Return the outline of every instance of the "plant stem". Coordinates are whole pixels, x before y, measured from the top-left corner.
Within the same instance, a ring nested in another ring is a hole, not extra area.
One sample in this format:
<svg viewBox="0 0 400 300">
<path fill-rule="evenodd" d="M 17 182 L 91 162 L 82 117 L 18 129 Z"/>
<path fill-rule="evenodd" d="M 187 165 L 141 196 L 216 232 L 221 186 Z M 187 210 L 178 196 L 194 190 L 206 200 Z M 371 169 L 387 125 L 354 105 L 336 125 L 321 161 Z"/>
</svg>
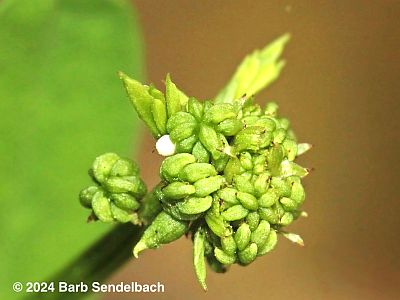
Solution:
<svg viewBox="0 0 400 300">
<path fill-rule="evenodd" d="M 66 282 L 70 284 L 76 284 L 82 282 L 90 286 L 94 281 L 102 282 L 114 271 L 130 258 L 134 258 L 132 252 L 133 247 L 139 240 L 147 226 L 139 226 L 129 223 L 115 226 L 112 230 L 90 247 L 82 254 L 54 276 L 45 281 L 48 282 L 54 282 L 55 288 L 55 292 L 39 293 L 28 294 L 28 299 L 64 299 L 73 297 L 75 299 L 81 298 L 88 294 L 68 293 L 58 293 L 57 286 L 60 281 Z M 146 225 L 150 224 L 160 211 L 160 205 L 156 195 L 158 187 L 155 187 L 152 192 L 148 193 L 143 200 L 141 211 Z"/>
</svg>

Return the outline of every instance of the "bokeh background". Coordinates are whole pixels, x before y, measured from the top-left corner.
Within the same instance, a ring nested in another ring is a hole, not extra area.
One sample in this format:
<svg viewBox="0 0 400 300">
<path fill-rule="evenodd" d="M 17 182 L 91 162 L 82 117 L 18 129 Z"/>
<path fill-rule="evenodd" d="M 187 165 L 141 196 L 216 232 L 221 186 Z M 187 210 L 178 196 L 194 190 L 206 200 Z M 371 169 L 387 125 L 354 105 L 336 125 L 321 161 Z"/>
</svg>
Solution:
<svg viewBox="0 0 400 300">
<path fill-rule="evenodd" d="M 2 207 L 0 236 L 2 293 L 6 294 L 3 287 L 16 280 L 39 280 L 62 266 L 109 228 L 98 224 L 85 225 L 86 212 L 77 205 L 76 193 L 88 180 L 85 171 L 97 154 L 110 150 L 139 159 L 145 181 L 151 186 L 157 182 L 160 160 L 154 152 L 154 140 L 143 129 L 130 109 L 115 71 L 122 69 L 134 77 L 161 86 L 167 72 L 186 93 L 204 99 L 213 97 L 228 79 L 245 54 L 264 45 L 280 34 L 290 31 L 292 38 L 284 53 L 287 64 L 279 80 L 258 96 L 259 101 L 275 100 L 280 106 L 281 114 L 289 118 L 300 140 L 313 143 L 315 148 L 301 159 L 301 163 L 316 169 L 305 181 L 307 197 L 304 207 L 310 217 L 291 224 L 291 230 L 302 235 L 307 246 L 301 248 L 282 239 L 273 252 L 247 267 L 234 266 L 227 274 L 208 273 L 209 292 L 205 293 L 198 287 L 191 263 L 191 242 L 183 238 L 156 251 L 147 251 L 137 260 L 131 260 L 111 276 L 109 282 L 163 282 L 167 288 L 165 294 L 108 294 L 103 299 L 351 299 L 398 299 L 400 280 L 400 201 L 398 192 L 400 169 L 400 121 L 399 89 L 400 1 L 261 1 L 173 1 L 133 0 L 136 13 L 121 1 L 35 0 L 30 1 L 2 0 L 0 8 L 0 54 L 1 164 L 0 191 Z M 5 15 L 14 1 L 24 5 Z"/>
</svg>

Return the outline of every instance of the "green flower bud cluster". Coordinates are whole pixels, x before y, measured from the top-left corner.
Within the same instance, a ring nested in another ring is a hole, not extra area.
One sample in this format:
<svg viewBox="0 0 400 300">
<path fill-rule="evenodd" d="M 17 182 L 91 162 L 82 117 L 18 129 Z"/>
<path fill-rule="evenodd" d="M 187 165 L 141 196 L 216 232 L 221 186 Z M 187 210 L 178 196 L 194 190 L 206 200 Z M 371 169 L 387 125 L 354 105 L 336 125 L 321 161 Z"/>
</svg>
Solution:
<svg viewBox="0 0 400 300">
<path fill-rule="evenodd" d="M 218 104 L 206 101 L 202 103 L 190 97 L 186 106 L 180 106 L 181 110 L 173 114 L 166 122 L 166 132 L 176 147 L 176 153 L 166 158 L 161 165 L 160 172 L 162 184 L 158 194 L 163 210 L 163 214 L 167 214 L 176 222 L 170 222 L 171 239 L 160 239 L 159 243 L 153 241 L 155 234 L 168 229 L 164 222 L 153 222 L 134 250 L 135 255 L 146 248 L 156 248 L 161 244 L 171 242 L 188 232 L 192 233 L 194 245 L 195 269 L 200 283 L 205 287 L 202 274 L 204 268 L 200 253 L 216 271 L 223 271 L 230 265 L 235 263 L 246 265 L 272 250 L 276 246 L 278 233 L 283 233 L 281 228 L 290 224 L 302 214 L 299 209 L 305 198 L 305 192 L 300 180 L 310 172 L 294 162 L 295 158 L 307 150 L 307 144 L 298 144 L 287 119 L 279 117 L 277 113 L 278 107 L 275 103 L 269 102 L 264 109 L 250 99 Z"/>
<path fill-rule="evenodd" d="M 285 63 L 279 57 L 290 35 L 284 35 L 263 49 L 248 56 L 239 67 L 231 80 L 213 101 L 202 101 L 186 96 L 172 81 L 168 74 L 165 83 L 165 94 L 153 86 L 144 85 L 122 73 L 119 74 L 125 86 L 129 98 L 139 116 L 156 139 L 156 151 L 165 158 L 160 168 L 160 182 L 143 202 L 138 215 L 139 201 L 145 194 L 145 186 L 138 176 L 137 167 L 113 154 L 106 154 L 96 159 L 91 174 L 97 185 L 86 189 L 80 194 L 81 204 L 93 210 L 94 216 L 103 221 L 140 222 L 148 226 L 133 250 L 135 258 L 142 250 L 155 248 L 173 241 L 186 234 L 191 236 L 193 243 L 193 260 L 196 276 L 201 286 L 206 290 L 206 261 L 215 272 L 223 272 L 232 264 L 248 265 L 258 257 L 270 252 L 277 245 L 278 234 L 302 246 L 303 242 L 298 235 L 284 231 L 283 227 L 287 226 L 300 216 L 307 216 L 299 209 L 305 199 L 305 192 L 301 181 L 310 171 L 294 162 L 296 157 L 311 149 L 311 144 L 298 143 L 287 119 L 279 116 L 277 103 L 270 102 L 263 108 L 253 102 L 253 95 L 276 79 Z"/>
<path fill-rule="evenodd" d="M 140 199 L 147 193 L 146 186 L 139 176 L 139 168 L 135 163 L 128 159 L 119 157 L 116 153 L 106 153 L 96 158 L 89 172 L 95 184 L 86 188 L 81 191 L 79 196 L 80 202 L 83 206 L 92 210 L 92 213 L 89 219 L 95 219 L 104 222 L 122 222 L 120 223 L 132 222 L 136 224 L 140 223 L 137 213 L 140 206 Z"/>
</svg>

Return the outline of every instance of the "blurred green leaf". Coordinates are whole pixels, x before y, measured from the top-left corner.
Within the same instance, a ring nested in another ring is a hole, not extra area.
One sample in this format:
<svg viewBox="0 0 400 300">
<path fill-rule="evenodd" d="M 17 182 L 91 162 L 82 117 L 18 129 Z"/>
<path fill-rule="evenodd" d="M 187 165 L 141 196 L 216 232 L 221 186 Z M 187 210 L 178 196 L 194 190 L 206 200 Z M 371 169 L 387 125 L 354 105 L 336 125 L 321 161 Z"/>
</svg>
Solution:
<svg viewBox="0 0 400 300">
<path fill-rule="evenodd" d="M 111 151 L 130 157 L 134 151 L 132 139 L 136 136 L 137 125 L 135 113 L 131 110 L 117 75 L 117 70 L 125 70 L 138 79 L 142 79 L 142 47 L 135 17 L 129 4 L 125 1 L 99 0 L 5 0 L 0 3 L 0 199 L 1 278 L 0 299 L 15 299 L 18 294 L 12 292 L 12 282 L 41 280 L 60 268 L 101 235 L 110 226 L 85 223 L 88 212 L 80 207 L 77 197 L 79 191 L 89 180 L 86 171 L 98 154 Z"/>
<path fill-rule="evenodd" d="M 217 103 L 231 102 L 242 97 L 249 98 L 257 93 L 277 79 L 281 71 L 285 64 L 285 60 L 280 60 L 280 56 L 283 51 L 285 45 L 291 36 L 288 34 L 284 34 L 276 39 L 261 50 L 257 50 L 245 57 L 228 83 L 222 91 L 216 96 L 215 101 Z"/>
</svg>

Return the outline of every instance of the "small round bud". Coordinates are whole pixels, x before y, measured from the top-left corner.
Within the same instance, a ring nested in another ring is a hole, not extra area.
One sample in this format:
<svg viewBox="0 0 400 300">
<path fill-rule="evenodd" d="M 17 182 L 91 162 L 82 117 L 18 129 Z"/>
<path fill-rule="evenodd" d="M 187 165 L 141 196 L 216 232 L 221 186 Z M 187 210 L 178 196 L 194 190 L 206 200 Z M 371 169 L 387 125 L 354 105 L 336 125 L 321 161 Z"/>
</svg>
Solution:
<svg viewBox="0 0 400 300">
<path fill-rule="evenodd" d="M 210 196 L 200 198 L 198 197 L 189 197 L 184 200 L 184 201 L 177 204 L 177 207 L 179 211 L 185 214 L 193 215 L 194 214 L 198 214 L 206 211 L 211 207 L 212 203 L 212 197 Z"/>
<path fill-rule="evenodd" d="M 233 255 L 236 253 L 237 246 L 235 241 L 232 235 L 230 236 L 221 238 L 221 246 L 223 251 L 228 254 Z"/>
<path fill-rule="evenodd" d="M 238 253 L 238 256 L 241 264 L 245 265 L 249 264 L 254 261 L 257 255 L 258 248 L 256 244 L 254 243 L 252 243 L 243 250 Z"/>
<path fill-rule="evenodd" d="M 222 184 L 224 180 L 222 176 L 216 175 L 218 176 L 213 176 L 196 181 L 194 184 L 196 191 L 195 195 L 199 197 L 203 197 L 208 195 L 218 190 Z"/>
<path fill-rule="evenodd" d="M 218 191 L 218 195 L 224 202 L 224 203 L 228 204 L 228 206 L 236 205 L 240 203 L 239 202 L 236 196 L 237 192 L 237 190 L 233 188 L 227 187 Z"/>
<path fill-rule="evenodd" d="M 279 216 L 275 213 L 274 209 L 270 208 L 264 208 L 262 207 L 258 209 L 259 214 L 261 219 L 268 221 L 271 224 L 278 224 L 279 220 Z"/>
<path fill-rule="evenodd" d="M 214 251 L 215 256 L 218 261 L 225 265 L 229 265 L 234 263 L 236 261 L 236 257 L 235 255 L 231 255 L 218 248 L 215 248 Z"/>
<path fill-rule="evenodd" d="M 179 175 L 183 168 L 187 165 L 195 162 L 196 158 L 192 155 L 187 153 L 181 153 L 169 157 L 164 160 L 160 168 L 160 173 L 163 179 L 168 180 L 166 181 L 171 182 L 179 179 Z"/>
<path fill-rule="evenodd" d="M 116 206 L 122 209 L 135 211 L 135 210 L 139 209 L 140 205 L 140 204 L 132 195 L 124 193 L 120 193 L 118 194 L 111 194 L 110 198 L 114 203 Z"/>
<path fill-rule="evenodd" d="M 170 138 L 172 141 L 177 143 L 186 139 L 193 135 L 194 132 L 197 126 L 197 124 L 189 124 L 183 123 L 185 124 L 180 124 L 174 128 L 170 131 Z"/>
<path fill-rule="evenodd" d="M 109 175 L 114 165 L 120 157 L 117 154 L 113 153 L 106 153 L 96 158 L 93 164 L 92 171 L 92 173 L 94 177 L 99 183 L 103 183 Z"/>
<path fill-rule="evenodd" d="M 198 141 L 194 146 L 192 152 L 193 156 L 195 156 L 196 160 L 199 162 L 204 163 L 208 163 L 210 158 L 209 152 L 207 151 L 200 141 Z"/>
<path fill-rule="evenodd" d="M 243 123 L 239 120 L 235 119 L 226 119 L 217 125 L 217 131 L 221 133 L 225 136 L 227 136 L 227 137 L 236 135 L 243 127 Z"/>
<path fill-rule="evenodd" d="M 191 153 L 194 146 L 198 140 L 198 137 L 194 134 L 189 137 L 178 142 L 177 141 L 176 148 L 176 152 L 179 153 Z"/>
<path fill-rule="evenodd" d="M 200 121 L 203 115 L 203 111 L 204 109 L 203 104 L 199 102 L 199 101 L 192 97 L 188 99 L 188 112 L 193 116 L 199 121 Z"/>
<path fill-rule="evenodd" d="M 241 205 L 235 205 L 229 208 L 221 214 L 226 221 L 231 221 L 240 220 L 246 217 L 249 212 L 249 210 L 245 208 Z"/>
<path fill-rule="evenodd" d="M 292 214 L 289 212 L 285 212 L 282 217 L 280 221 L 280 223 L 282 226 L 286 226 L 290 224 L 294 219 L 293 214 Z"/>
<path fill-rule="evenodd" d="M 294 182 L 292 186 L 291 194 L 290 198 L 297 202 L 299 205 L 303 203 L 305 198 L 305 192 L 303 187 L 301 183 L 297 182 Z"/>
<path fill-rule="evenodd" d="M 269 252 L 276 246 L 277 242 L 277 234 L 275 230 L 271 230 L 268 235 L 266 242 L 262 246 L 258 248 L 258 255 L 260 256 L 265 254 Z"/>
<path fill-rule="evenodd" d="M 79 195 L 79 198 L 81 205 L 87 208 L 92 208 L 92 201 L 93 197 L 99 190 L 100 189 L 96 186 L 91 186 L 87 188 L 82 190 Z"/>
<path fill-rule="evenodd" d="M 188 181 L 192 183 L 210 176 L 214 176 L 218 174 L 217 173 L 213 165 L 212 165 L 208 163 L 191 163 L 193 164 L 186 165 L 182 170 L 179 175 L 180 179 Z"/>
<path fill-rule="evenodd" d="M 119 222 L 124 223 L 130 222 L 132 220 L 133 216 L 134 215 L 130 214 L 126 211 L 118 207 L 113 203 L 111 203 L 110 208 L 111 206 L 111 211 L 114 219 Z"/>
<path fill-rule="evenodd" d="M 262 220 L 261 220 L 258 226 L 251 234 L 251 242 L 255 243 L 259 247 L 260 247 L 266 243 L 270 230 L 270 225 L 268 221 Z"/>
<path fill-rule="evenodd" d="M 261 207 L 269 207 L 276 203 L 278 201 L 279 197 L 275 191 L 274 189 L 268 189 L 268 191 L 259 198 L 258 202 Z"/>
<path fill-rule="evenodd" d="M 255 197 L 251 194 L 240 192 L 237 193 L 237 198 L 245 208 L 249 210 L 253 210 L 253 211 L 258 209 L 258 205 L 257 198 Z"/>
<path fill-rule="evenodd" d="M 211 154 L 214 159 L 218 159 L 221 155 L 223 153 L 219 152 L 222 150 L 223 146 L 221 141 L 218 137 L 217 132 L 212 127 L 205 124 L 201 124 L 200 126 L 199 133 L 199 138 L 201 142 L 204 146 Z"/>
<path fill-rule="evenodd" d="M 280 200 L 280 202 L 283 206 L 285 210 L 290 211 L 291 211 L 295 210 L 298 206 L 298 204 L 292 199 L 286 197 L 282 197 Z"/>
<path fill-rule="evenodd" d="M 111 209 L 110 200 L 106 197 L 102 191 L 98 191 L 93 197 L 92 204 L 93 211 L 98 218 L 103 222 L 109 223 L 114 221 L 113 215 Z"/>
<path fill-rule="evenodd" d="M 210 123 L 217 124 L 227 119 L 235 118 L 236 117 L 236 113 L 234 107 L 230 104 L 224 103 L 222 104 L 216 104 L 214 105 L 209 109 L 205 112 L 203 120 L 206 122 Z"/>
<path fill-rule="evenodd" d="M 194 194 L 196 191 L 195 187 L 186 183 L 180 182 L 172 182 L 164 188 L 163 187 L 162 191 L 164 195 L 167 199 L 175 200 L 179 200 L 184 198 L 187 196 Z"/>
<path fill-rule="evenodd" d="M 260 221 L 260 217 L 258 212 L 250 212 L 246 217 L 246 222 L 249 226 L 251 231 L 255 231 L 258 226 Z"/>
<path fill-rule="evenodd" d="M 250 241 L 251 237 L 251 231 L 249 225 L 245 223 L 242 223 L 237 230 L 234 235 L 234 239 L 236 243 L 238 250 L 241 251 L 246 248 Z"/>
<path fill-rule="evenodd" d="M 140 171 L 139 170 L 138 166 L 128 159 L 121 158 L 116 161 L 111 170 L 109 176 L 118 177 L 127 176 L 136 174 Z"/>
</svg>

